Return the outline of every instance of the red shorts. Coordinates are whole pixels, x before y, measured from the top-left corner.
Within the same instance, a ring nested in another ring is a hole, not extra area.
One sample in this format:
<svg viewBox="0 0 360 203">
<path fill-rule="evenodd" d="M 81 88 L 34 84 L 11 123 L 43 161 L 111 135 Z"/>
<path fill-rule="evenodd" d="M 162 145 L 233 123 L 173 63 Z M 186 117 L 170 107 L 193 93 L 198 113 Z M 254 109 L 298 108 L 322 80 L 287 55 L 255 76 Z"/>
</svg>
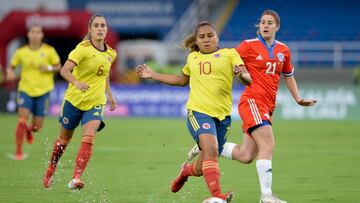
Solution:
<svg viewBox="0 0 360 203">
<path fill-rule="evenodd" d="M 269 121 L 271 124 L 272 120 L 272 113 L 269 109 L 268 107 L 258 100 L 250 98 L 245 98 L 240 100 L 238 107 L 238 111 L 241 118 L 243 122 L 243 132 L 250 136 L 251 136 L 248 132 L 249 128 L 262 124 L 262 121 L 265 120 Z"/>
</svg>

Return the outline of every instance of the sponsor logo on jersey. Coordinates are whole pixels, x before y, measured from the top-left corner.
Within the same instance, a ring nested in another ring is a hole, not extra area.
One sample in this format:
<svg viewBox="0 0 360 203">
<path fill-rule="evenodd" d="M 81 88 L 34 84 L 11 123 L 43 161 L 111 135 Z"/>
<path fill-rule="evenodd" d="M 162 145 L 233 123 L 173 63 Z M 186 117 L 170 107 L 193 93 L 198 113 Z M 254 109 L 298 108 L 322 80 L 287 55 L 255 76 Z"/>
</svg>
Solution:
<svg viewBox="0 0 360 203">
<path fill-rule="evenodd" d="M 211 127 L 212 126 L 208 123 L 203 123 L 202 126 L 203 129 L 210 129 Z"/>
<path fill-rule="evenodd" d="M 264 59 L 262 57 L 260 53 L 256 58 L 256 60 L 258 60 L 259 61 Z"/>
<path fill-rule="evenodd" d="M 43 52 L 41 52 L 40 55 L 40 57 L 44 58 L 45 57 L 45 53 Z"/>
<path fill-rule="evenodd" d="M 220 58 L 221 56 L 221 54 L 219 53 L 217 53 L 215 54 L 214 55 L 215 58 Z"/>
<path fill-rule="evenodd" d="M 270 118 L 269 114 L 265 113 L 267 114 L 264 114 L 264 117 L 268 119 L 270 119 Z"/>
<path fill-rule="evenodd" d="M 284 55 L 282 53 L 278 53 L 277 55 L 278 59 L 280 62 L 284 62 Z"/>
<path fill-rule="evenodd" d="M 112 60 L 112 57 L 108 56 L 108 60 L 111 64 Z"/>
</svg>

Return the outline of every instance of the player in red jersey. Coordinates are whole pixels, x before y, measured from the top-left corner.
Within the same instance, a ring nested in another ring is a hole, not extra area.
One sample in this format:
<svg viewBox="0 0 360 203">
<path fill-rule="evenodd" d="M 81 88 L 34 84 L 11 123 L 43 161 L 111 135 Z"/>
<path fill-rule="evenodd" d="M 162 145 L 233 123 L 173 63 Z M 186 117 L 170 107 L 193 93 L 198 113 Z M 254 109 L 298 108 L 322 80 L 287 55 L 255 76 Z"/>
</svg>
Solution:
<svg viewBox="0 0 360 203">
<path fill-rule="evenodd" d="M 247 86 L 240 99 L 238 109 L 240 116 L 243 121 L 243 130 L 246 136 L 243 136 L 243 143 L 238 145 L 231 143 L 226 143 L 223 151 L 221 155 L 227 158 L 237 160 L 242 163 L 250 163 L 257 158 L 256 165 L 260 184 L 261 192 L 260 203 L 286 203 L 286 201 L 281 200 L 272 194 L 272 156 L 275 144 L 272 126 L 272 117 L 275 107 L 277 90 L 279 85 L 280 75 L 284 75 L 285 82 L 295 101 L 302 106 L 312 106 L 318 101 L 311 99 L 302 99 L 299 93 L 295 79 L 293 75 L 293 68 L 290 59 L 290 49 L 283 43 L 275 40 L 275 36 L 280 27 L 280 19 L 277 13 L 271 10 L 267 10 L 262 13 L 259 24 L 258 37 L 256 38 L 243 41 L 236 49 L 244 62 L 248 71 L 251 75 L 252 81 L 251 85 Z M 190 158 L 197 151 L 193 149 L 189 154 Z"/>
</svg>

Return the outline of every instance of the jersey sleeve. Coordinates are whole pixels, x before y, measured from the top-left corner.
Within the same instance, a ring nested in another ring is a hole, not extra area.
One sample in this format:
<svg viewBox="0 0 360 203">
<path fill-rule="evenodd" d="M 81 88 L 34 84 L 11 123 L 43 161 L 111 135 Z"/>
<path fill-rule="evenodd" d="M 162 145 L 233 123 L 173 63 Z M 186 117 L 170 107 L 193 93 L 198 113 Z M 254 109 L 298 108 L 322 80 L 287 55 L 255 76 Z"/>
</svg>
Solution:
<svg viewBox="0 0 360 203">
<path fill-rule="evenodd" d="M 236 47 L 236 51 L 237 51 L 241 58 L 242 59 L 246 58 L 247 57 L 248 57 L 249 50 L 249 46 L 247 42 L 245 41 L 244 40 L 241 44 Z"/>
<path fill-rule="evenodd" d="M 288 77 L 293 76 L 293 74 L 294 70 L 292 65 L 291 62 L 290 50 L 288 50 L 288 51 L 285 55 L 284 65 L 282 71 L 282 73 L 283 75 Z"/>
<path fill-rule="evenodd" d="M 236 50 L 235 49 L 231 49 L 231 61 L 233 66 L 240 65 L 244 65 L 244 63 L 240 57 L 240 56 Z"/>
<path fill-rule="evenodd" d="M 187 61 L 187 62 L 184 66 L 182 70 L 182 73 L 188 76 L 190 76 L 190 69 L 188 63 L 189 65 L 189 61 L 188 60 L 189 60 L 189 56 L 188 55 Z"/>
<path fill-rule="evenodd" d="M 16 67 L 20 64 L 21 58 L 20 54 L 21 56 L 20 50 L 16 50 L 16 51 L 13 56 L 11 62 L 11 66 L 15 68 Z"/>
<path fill-rule="evenodd" d="M 80 43 L 75 49 L 71 51 L 68 57 L 68 60 L 70 60 L 76 64 L 78 64 L 82 61 L 85 56 L 83 46 L 82 47 Z"/>
<path fill-rule="evenodd" d="M 60 64 L 60 58 L 55 49 L 56 48 L 51 47 L 50 50 L 50 65 L 55 65 Z"/>
</svg>

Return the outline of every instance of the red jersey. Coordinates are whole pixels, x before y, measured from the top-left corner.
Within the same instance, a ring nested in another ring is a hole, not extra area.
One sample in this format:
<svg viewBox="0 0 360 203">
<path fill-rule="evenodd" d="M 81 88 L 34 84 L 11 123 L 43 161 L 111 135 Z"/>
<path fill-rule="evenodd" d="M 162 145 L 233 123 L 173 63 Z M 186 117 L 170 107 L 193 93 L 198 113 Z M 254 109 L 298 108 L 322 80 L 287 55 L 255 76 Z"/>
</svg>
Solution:
<svg viewBox="0 0 360 203">
<path fill-rule="evenodd" d="M 285 44 L 275 40 L 273 44 L 269 47 L 261 36 L 260 37 L 243 41 L 236 49 L 240 55 L 245 64 L 246 68 L 250 74 L 252 79 L 252 84 L 246 87 L 241 97 L 240 102 L 243 100 L 254 99 L 266 106 L 271 114 L 274 110 L 276 101 L 276 95 L 279 84 L 280 76 L 281 73 L 287 76 L 293 76 L 293 69 L 290 58 L 290 50 Z"/>
</svg>

